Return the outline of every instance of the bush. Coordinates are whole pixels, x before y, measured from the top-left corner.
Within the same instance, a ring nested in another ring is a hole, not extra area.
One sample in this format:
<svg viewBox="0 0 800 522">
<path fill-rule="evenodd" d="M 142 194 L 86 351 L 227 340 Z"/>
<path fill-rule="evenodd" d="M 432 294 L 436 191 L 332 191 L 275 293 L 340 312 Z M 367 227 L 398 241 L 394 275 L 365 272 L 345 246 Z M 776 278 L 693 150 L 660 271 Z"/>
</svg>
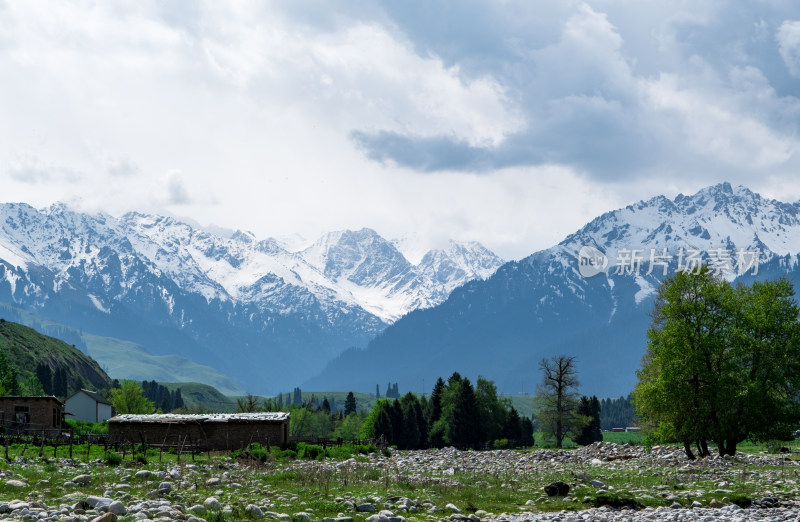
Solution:
<svg viewBox="0 0 800 522">
<path fill-rule="evenodd" d="M 303 443 L 297 443 L 297 452 L 300 457 L 301 458 L 309 460 L 316 460 L 320 457 L 326 456 L 326 452 L 322 446 Z"/>
<path fill-rule="evenodd" d="M 501 438 L 503 439 L 498 439 L 494 441 L 493 445 L 495 449 L 507 449 L 509 446 L 509 440 L 506 438 Z"/>
<path fill-rule="evenodd" d="M 122 462 L 122 456 L 118 453 L 111 451 L 105 451 L 103 458 L 107 465 L 112 466 L 119 466 Z"/>
</svg>

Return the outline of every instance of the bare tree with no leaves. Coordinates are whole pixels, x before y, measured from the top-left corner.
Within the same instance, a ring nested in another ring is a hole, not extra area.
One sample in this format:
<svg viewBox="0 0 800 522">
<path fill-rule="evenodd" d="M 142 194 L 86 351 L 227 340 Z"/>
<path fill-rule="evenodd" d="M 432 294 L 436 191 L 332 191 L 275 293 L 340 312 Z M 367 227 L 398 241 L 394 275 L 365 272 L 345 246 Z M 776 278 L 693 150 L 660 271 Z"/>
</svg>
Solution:
<svg viewBox="0 0 800 522">
<path fill-rule="evenodd" d="M 537 419 L 541 430 L 555 438 L 557 448 L 561 448 L 565 437 L 571 432 L 577 432 L 586 422 L 586 418 L 578 413 L 579 401 L 577 391 L 578 383 L 575 360 L 574 356 L 559 355 L 548 359 L 541 359 L 539 366 L 543 372 L 543 380 L 537 389 L 536 401 L 538 406 Z"/>
</svg>

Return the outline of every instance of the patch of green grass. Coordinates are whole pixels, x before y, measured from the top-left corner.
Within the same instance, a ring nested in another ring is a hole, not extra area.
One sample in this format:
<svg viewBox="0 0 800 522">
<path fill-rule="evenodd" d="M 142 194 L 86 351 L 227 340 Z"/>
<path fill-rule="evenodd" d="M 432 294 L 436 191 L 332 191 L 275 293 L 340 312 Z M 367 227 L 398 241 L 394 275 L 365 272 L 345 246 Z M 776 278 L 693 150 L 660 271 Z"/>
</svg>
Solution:
<svg viewBox="0 0 800 522">
<path fill-rule="evenodd" d="M 610 442 L 619 444 L 628 443 L 639 445 L 644 441 L 644 434 L 641 432 L 613 432 L 607 431 L 602 433 L 604 442 Z"/>
</svg>

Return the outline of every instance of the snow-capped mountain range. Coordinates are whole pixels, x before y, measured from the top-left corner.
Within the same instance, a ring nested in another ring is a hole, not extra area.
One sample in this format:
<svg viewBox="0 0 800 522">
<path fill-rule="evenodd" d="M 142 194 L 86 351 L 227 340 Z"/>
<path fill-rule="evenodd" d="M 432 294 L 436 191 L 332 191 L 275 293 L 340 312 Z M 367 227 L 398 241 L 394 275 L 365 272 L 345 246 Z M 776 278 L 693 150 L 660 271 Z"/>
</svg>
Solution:
<svg viewBox="0 0 800 522">
<path fill-rule="evenodd" d="M 362 345 L 388 325 L 411 310 L 433 306 L 443 301 L 453 289 L 472 279 L 489 277 L 503 261 L 478 243 L 450 242 L 448 248 L 428 251 L 418 263 L 410 263 L 394 245 L 371 229 L 328 233 L 301 250 L 295 250 L 279 239 L 257 239 L 252 233 L 237 231 L 228 236 L 216 235 L 170 217 L 128 213 L 118 218 L 106 214 L 90 215 L 73 211 L 61 203 L 39 210 L 25 204 L 1 204 L 0 209 L 0 300 L 89 332 L 125 338 L 134 333 L 134 340 L 157 353 L 177 353 L 223 369 L 250 390 L 264 392 L 294 385 L 344 348 Z M 231 363 L 230 356 L 252 358 L 261 371 Z"/>
<path fill-rule="evenodd" d="M 309 388 L 334 389 L 343 381 L 369 391 L 369 382 L 400 382 L 417 392 L 419 384 L 456 371 L 471 377 L 482 375 L 495 381 L 502 392 L 532 391 L 540 378 L 536 367 L 541 358 L 561 354 L 577 355 L 585 392 L 607 397 L 629 393 L 636 380 L 635 373 L 646 346 L 646 335 L 656 291 L 661 281 L 694 259 L 709 264 L 728 280 L 747 281 L 785 276 L 799 285 L 798 254 L 800 250 L 800 202 L 786 203 L 762 197 L 746 188 L 723 183 L 687 196 L 682 194 L 673 199 L 660 196 L 601 215 L 557 245 L 518 261 L 506 263 L 485 281 L 472 281 L 453 291 L 447 301 L 433 308 L 412 312 L 386 329 L 363 350 L 350 350 L 333 360 L 322 374 L 305 384 Z M 606 260 L 587 273 L 581 269 L 586 248 Z M 422 357 L 426 360 L 425 368 L 405 363 Z M 392 358 L 398 349 L 406 353 L 403 362 Z M 348 370 L 358 360 L 358 371 Z"/>
</svg>

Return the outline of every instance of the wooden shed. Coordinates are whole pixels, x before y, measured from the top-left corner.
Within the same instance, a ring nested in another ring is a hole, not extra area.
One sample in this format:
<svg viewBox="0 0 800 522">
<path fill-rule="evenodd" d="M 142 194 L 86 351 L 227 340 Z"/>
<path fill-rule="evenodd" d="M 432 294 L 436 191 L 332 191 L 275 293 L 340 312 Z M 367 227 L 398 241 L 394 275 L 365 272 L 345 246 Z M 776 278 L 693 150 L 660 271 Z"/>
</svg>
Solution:
<svg viewBox="0 0 800 522">
<path fill-rule="evenodd" d="M 61 431 L 64 423 L 64 404 L 54 396 L 0 396 L 0 423 L 8 430 L 12 432 L 23 432 L 27 433 Z"/>
<path fill-rule="evenodd" d="M 176 445 L 181 441 L 210 450 L 233 450 L 245 447 L 251 443 L 255 443 L 283 446 L 288 442 L 289 424 L 289 412 L 258 412 L 256 413 L 210 414 L 186 414 L 118 415 L 108 420 L 110 438 L 117 442 L 145 442 L 152 445 Z"/>
</svg>

